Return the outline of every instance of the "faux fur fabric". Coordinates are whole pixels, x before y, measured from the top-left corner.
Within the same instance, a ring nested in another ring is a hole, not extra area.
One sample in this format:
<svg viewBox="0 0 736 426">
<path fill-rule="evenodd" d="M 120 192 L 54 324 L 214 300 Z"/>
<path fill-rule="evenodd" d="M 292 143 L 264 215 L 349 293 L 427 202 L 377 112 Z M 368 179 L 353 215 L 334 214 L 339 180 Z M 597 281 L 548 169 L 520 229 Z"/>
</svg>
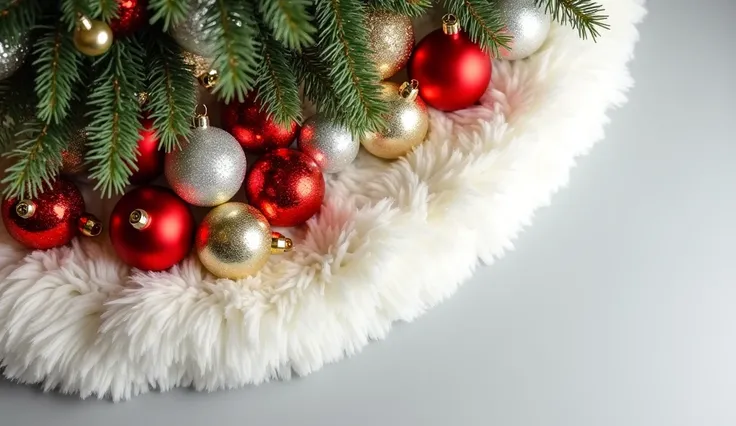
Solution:
<svg viewBox="0 0 736 426">
<path fill-rule="evenodd" d="M 0 230 L 0 359 L 5 377 L 25 383 L 42 383 L 45 389 L 122 400 L 145 392 L 183 386 L 210 391 L 313 373 L 326 364 L 354 354 L 372 340 L 384 338 L 395 321 L 411 321 L 450 295 L 471 275 L 479 260 L 490 263 L 512 247 L 512 239 L 530 222 L 535 209 L 548 203 L 553 192 L 565 184 L 575 159 L 602 138 L 608 109 L 623 104 L 632 81 L 626 68 L 638 36 L 635 26 L 645 15 L 643 0 L 603 0 L 611 27 L 597 42 L 580 40 L 571 28 L 555 26 L 542 50 L 526 61 L 494 63 L 493 81 L 480 106 L 447 115 L 432 110 L 429 140 L 405 158 L 394 162 L 381 161 L 363 152 L 348 170 L 327 177 L 327 193 L 321 213 L 299 228 L 282 231 L 295 239 L 295 251 L 273 258 L 257 276 L 237 281 L 214 278 L 203 269 L 194 255 L 167 272 L 151 273 L 129 269 L 117 259 L 107 239 L 77 239 L 68 247 L 32 252 L 23 249 Z M 115 200 L 100 201 L 91 192 L 87 192 L 88 209 L 107 219 Z"/>
</svg>

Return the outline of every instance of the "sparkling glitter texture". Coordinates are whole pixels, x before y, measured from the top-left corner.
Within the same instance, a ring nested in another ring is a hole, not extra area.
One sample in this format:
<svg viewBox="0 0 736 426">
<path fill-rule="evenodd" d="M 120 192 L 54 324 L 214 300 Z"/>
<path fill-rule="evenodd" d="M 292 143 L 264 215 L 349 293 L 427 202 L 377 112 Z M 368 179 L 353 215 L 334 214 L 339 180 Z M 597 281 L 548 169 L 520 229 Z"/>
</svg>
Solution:
<svg viewBox="0 0 736 426">
<path fill-rule="evenodd" d="M 272 236 L 270 226 L 264 215 L 255 208 L 243 203 L 231 202 L 219 206 L 210 211 L 199 225 L 196 235 L 195 247 L 200 260 L 209 271 L 218 277 L 236 279 L 256 274 L 268 260 L 271 254 L 271 246 Z"/>
<path fill-rule="evenodd" d="M 85 161 L 87 138 L 87 130 L 83 127 L 73 132 L 66 149 L 62 153 L 62 160 L 61 173 L 67 176 L 82 176 L 86 174 L 89 168 Z"/>
<path fill-rule="evenodd" d="M 21 68 L 29 51 L 29 43 L 28 34 L 23 34 L 13 41 L 8 41 L 0 40 L 0 80 L 4 80 L 12 75 Z"/>
<path fill-rule="evenodd" d="M 207 58 L 213 56 L 213 48 L 212 43 L 208 40 L 210 33 L 205 28 L 207 10 L 214 4 L 215 0 L 190 0 L 188 8 L 189 14 L 184 20 L 171 29 L 171 35 L 181 47 L 190 52 Z"/>
<path fill-rule="evenodd" d="M 246 157 L 238 142 L 228 133 L 221 129 L 209 126 L 207 117 L 198 117 L 205 120 L 192 130 L 188 142 L 182 140 L 179 148 L 167 154 L 165 158 L 165 173 L 168 183 L 177 194 L 188 203 L 198 206 L 214 206 L 227 202 L 237 193 L 244 179 L 246 170 Z"/>
<path fill-rule="evenodd" d="M 13 238 L 28 248 L 37 249 L 47 249 L 64 245 L 71 241 L 78 231 L 78 221 L 85 209 L 85 204 L 81 193 L 75 185 L 69 181 L 58 177 L 51 188 L 45 188 L 44 192 L 34 199 L 29 200 L 7 199 L 2 201 L 2 217 L 6 229 Z M 35 210 L 30 217 L 24 218 L 19 215 L 15 208 L 22 202 L 35 204 Z"/>
<path fill-rule="evenodd" d="M 381 79 L 386 79 L 394 75 L 406 65 L 411 55 L 415 40 L 413 27 L 409 17 L 382 11 L 368 13 L 366 23 L 369 33 L 369 45 L 372 51 L 371 59 L 378 69 Z"/>
<path fill-rule="evenodd" d="M 500 53 L 503 58 L 509 60 L 514 60 L 523 59 L 529 56 L 538 50 L 547 38 L 551 25 L 550 16 L 545 13 L 544 7 L 539 7 L 535 6 L 535 0 L 501 0 L 498 4 L 504 15 L 507 26 L 506 30 L 513 38 L 511 45 L 511 51 L 502 48 Z"/>
<path fill-rule="evenodd" d="M 316 114 L 305 121 L 298 135 L 298 146 L 300 150 L 312 158 L 325 173 L 334 173 L 342 170 L 353 162 L 359 152 L 360 144 L 347 129 L 332 122 L 320 114 Z"/>
</svg>

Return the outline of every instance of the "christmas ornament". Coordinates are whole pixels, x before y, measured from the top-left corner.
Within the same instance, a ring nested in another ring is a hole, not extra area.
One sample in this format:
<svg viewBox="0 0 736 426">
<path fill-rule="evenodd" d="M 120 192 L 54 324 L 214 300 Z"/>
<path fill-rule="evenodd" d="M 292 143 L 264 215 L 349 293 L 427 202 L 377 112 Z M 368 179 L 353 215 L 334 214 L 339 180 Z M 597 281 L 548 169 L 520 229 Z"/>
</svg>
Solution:
<svg viewBox="0 0 736 426">
<path fill-rule="evenodd" d="M 291 250 L 292 246 L 291 240 L 279 234 L 273 236 L 268 222 L 262 213 L 252 206 L 243 203 L 231 202 L 216 207 L 207 214 L 197 229 L 195 246 L 200 261 L 210 272 L 219 277 L 224 278 L 236 279 L 256 274 L 267 261 L 272 253 L 278 253 Z"/>
<path fill-rule="evenodd" d="M 4 80 L 12 75 L 21 68 L 30 50 L 28 34 L 21 34 L 14 40 L 0 40 L 0 80 Z"/>
<path fill-rule="evenodd" d="M 266 154 L 253 164 L 246 181 L 246 195 L 250 204 L 259 209 L 273 226 L 294 226 L 303 223 L 319 211 L 324 196 L 325 186 L 323 176 L 316 162 L 305 154 L 295 150 L 285 148 L 281 148 Z"/>
<path fill-rule="evenodd" d="M 274 149 L 288 147 L 296 137 L 298 126 L 293 120 L 288 126 L 279 126 L 271 116 L 262 110 L 262 106 L 255 100 L 255 95 L 251 94 L 245 101 L 241 103 L 234 101 L 223 107 L 221 119 L 225 130 L 232 134 L 246 151 L 256 153 L 263 153 Z"/>
<path fill-rule="evenodd" d="M 224 203 L 234 196 L 240 188 L 245 176 L 246 168 L 246 157 L 238 142 L 229 134 L 223 130 L 209 125 L 209 119 L 206 114 L 196 116 L 196 124 L 187 141 L 181 140 L 179 148 L 165 155 L 165 173 L 167 181 L 174 191 L 183 199 L 189 203 L 198 206 L 214 206 Z"/>
<path fill-rule="evenodd" d="M 455 15 L 444 15 L 443 20 L 443 28 L 427 35 L 416 47 L 409 62 L 408 69 L 410 78 L 418 80 L 421 84 L 420 97 L 431 106 L 442 111 L 453 111 L 469 107 L 479 100 L 489 85 L 491 78 L 491 61 L 489 55 L 483 52 L 479 46 L 473 43 L 461 29 Z"/>
<path fill-rule="evenodd" d="M 88 56 L 98 56 L 107 52 L 112 45 L 113 37 L 112 31 L 108 25 L 103 21 L 91 19 L 85 16 L 79 16 L 73 37 L 73 41 L 76 48 L 82 53 Z"/>
<path fill-rule="evenodd" d="M 212 68 L 212 61 L 208 59 L 190 52 L 183 52 L 184 62 L 193 69 L 193 73 L 199 83 L 207 89 L 213 89 L 219 80 L 219 75 L 218 71 Z"/>
<path fill-rule="evenodd" d="M 87 173 L 89 167 L 85 160 L 87 149 L 87 131 L 85 127 L 81 127 L 73 132 L 66 149 L 61 153 L 62 157 L 62 163 L 60 173 L 67 176 L 81 176 Z"/>
<path fill-rule="evenodd" d="M 409 17 L 394 13 L 382 11 L 374 11 L 369 13 L 366 19 L 366 24 L 369 34 L 369 45 L 372 52 L 370 58 L 378 70 L 381 79 L 386 79 L 394 75 L 407 64 L 411 55 L 415 40 L 413 27 Z"/>
<path fill-rule="evenodd" d="M 70 242 L 84 224 L 79 223 L 85 208 L 84 200 L 80 191 L 74 184 L 67 180 L 59 178 L 50 187 L 33 199 L 7 199 L 2 201 L 2 218 L 9 235 L 28 248 L 37 249 L 47 249 L 64 245 Z"/>
<path fill-rule="evenodd" d="M 208 9 L 214 4 L 215 0 L 189 0 L 188 10 L 189 14 L 184 20 L 173 27 L 171 31 L 172 36 L 182 48 L 192 53 L 205 57 L 213 57 L 214 49 L 210 36 L 210 31 L 206 25 L 206 17 Z"/>
<path fill-rule="evenodd" d="M 83 213 L 80 217 L 77 222 L 77 226 L 79 231 L 84 235 L 89 237 L 93 237 L 98 235 L 102 232 L 103 226 L 101 221 L 96 217 L 88 213 Z"/>
<path fill-rule="evenodd" d="M 115 37 L 122 37 L 129 36 L 141 29 L 146 25 L 148 16 L 147 11 L 147 0 L 116 0 L 118 5 L 117 18 L 110 21 L 109 25 Z"/>
<path fill-rule="evenodd" d="M 126 264 L 139 269 L 157 271 L 168 269 L 183 259 L 190 251 L 193 243 L 195 228 L 194 218 L 187 205 L 171 191 L 165 188 L 156 186 L 144 186 L 131 190 L 119 200 L 112 211 L 109 224 L 109 233 L 111 242 L 117 254 Z"/>
<path fill-rule="evenodd" d="M 372 154 L 383 159 L 395 159 L 407 153 L 424 141 L 429 127 L 429 117 L 427 108 L 424 102 L 416 96 L 420 93 L 418 80 L 412 80 L 404 83 L 400 86 L 394 83 L 388 82 L 381 83 L 382 87 L 381 97 L 388 106 L 388 112 L 386 116 L 387 127 L 381 132 L 367 132 L 361 138 L 361 144 Z"/>
<path fill-rule="evenodd" d="M 138 169 L 132 173 L 129 180 L 131 184 L 138 185 L 152 181 L 163 173 L 164 165 L 165 152 L 158 149 L 159 145 L 159 139 L 153 126 L 153 120 L 146 118 L 142 120 L 143 127 L 139 132 L 139 138 L 137 147 L 138 153 L 136 159 L 136 165 Z"/>
<path fill-rule="evenodd" d="M 299 131 L 298 142 L 299 149 L 312 158 L 325 173 L 334 173 L 342 170 L 354 161 L 359 151 L 360 144 L 346 128 L 334 123 L 318 113 L 306 120 Z"/>
<path fill-rule="evenodd" d="M 144 91 L 140 91 L 140 92 L 133 93 L 139 105 L 139 107 L 143 107 L 148 103 L 149 99 L 149 93 Z"/>
<path fill-rule="evenodd" d="M 512 60 L 524 59 L 538 50 L 547 38 L 551 24 L 550 16 L 546 14 L 544 7 L 536 5 L 535 0 L 499 0 L 498 5 L 504 16 L 506 24 L 506 32 L 514 38 L 510 45 L 511 50 L 501 48 L 500 53 L 503 59 Z"/>
</svg>

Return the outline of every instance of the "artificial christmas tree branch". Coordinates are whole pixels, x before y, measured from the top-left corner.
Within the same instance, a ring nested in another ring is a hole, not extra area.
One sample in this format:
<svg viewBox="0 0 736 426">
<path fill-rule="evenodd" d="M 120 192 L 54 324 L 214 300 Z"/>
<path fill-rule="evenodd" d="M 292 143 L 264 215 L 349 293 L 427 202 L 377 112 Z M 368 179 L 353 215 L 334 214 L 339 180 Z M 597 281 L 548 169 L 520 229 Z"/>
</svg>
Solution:
<svg viewBox="0 0 736 426">
<path fill-rule="evenodd" d="M 511 41 L 511 37 L 504 33 L 505 23 L 501 9 L 495 6 L 487 0 L 443 0 L 443 4 L 449 13 L 454 14 L 459 21 L 461 28 L 466 31 L 473 42 L 477 43 L 485 50 L 497 57 L 499 52 L 500 47 L 507 48 Z"/>
<path fill-rule="evenodd" d="M 116 0 L 90 0 L 90 5 L 92 16 L 95 16 L 107 22 L 116 17 L 117 17 L 118 8 L 118 4 Z"/>
<path fill-rule="evenodd" d="M 300 56 L 294 56 L 292 63 L 298 79 L 303 88 L 305 97 L 311 100 L 321 99 L 315 106 L 318 112 L 322 112 L 336 114 L 340 100 L 338 95 L 334 88 L 329 76 L 329 68 L 322 63 L 319 57 L 319 53 L 316 48 L 311 48 L 305 50 Z"/>
<path fill-rule="evenodd" d="M 286 126 L 295 119 L 301 120 L 301 104 L 299 93 L 297 77 L 291 67 L 289 50 L 268 35 L 264 35 L 265 40 L 262 51 L 263 65 L 256 83 L 257 100 L 266 107 L 267 112 L 271 115 L 278 124 Z"/>
<path fill-rule="evenodd" d="M 537 6 L 544 6 L 547 13 L 551 15 L 553 19 L 563 25 L 569 24 L 573 29 L 577 29 L 579 36 L 584 39 L 590 37 L 594 40 L 601 35 L 599 29 L 608 29 L 611 27 L 604 21 L 609 17 L 604 12 L 603 7 L 591 0 L 536 0 Z"/>
<path fill-rule="evenodd" d="M 37 109 L 37 118 L 46 123 L 59 123 L 65 119 L 70 112 L 71 102 L 79 93 L 76 86 L 80 81 L 81 54 L 74 48 L 70 33 L 67 33 L 60 22 L 55 28 L 49 27 L 35 45 L 36 58 L 33 64 L 36 70 L 35 89 L 38 100 Z"/>
<path fill-rule="evenodd" d="M 311 17 L 307 11 L 311 2 L 308 0 L 258 0 L 258 9 L 263 21 L 271 31 L 275 40 L 280 42 L 289 49 L 294 50 L 299 50 L 303 48 L 314 44 L 314 40 L 313 36 L 317 30 L 311 22 Z"/>
<path fill-rule="evenodd" d="M 432 0 L 372 0 L 371 4 L 372 8 L 391 12 L 412 17 L 420 16 L 428 11 L 432 6 Z"/>
<path fill-rule="evenodd" d="M 39 0 L 3 0 L 0 4 L 0 40 L 7 40 L 12 41 L 25 34 L 30 30 L 41 10 L 41 5 Z"/>
<path fill-rule="evenodd" d="M 183 21 L 191 11 L 189 9 L 189 1 L 173 0 L 149 0 L 148 8 L 152 12 L 150 20 L 152 24 L 160 23 L 164 31 L 168 31 L 173 26 Z"/>
<path fill-rule="evenodd" d="M 93 9 L 89 0 L 61 0 L 61 7 L 62 21 L 66 23 L 69 31 L 75 30 L 74 29 L 80 16 L 85 16 L 91 18 L 98 16 L 93 13 Z"/>
</svg>

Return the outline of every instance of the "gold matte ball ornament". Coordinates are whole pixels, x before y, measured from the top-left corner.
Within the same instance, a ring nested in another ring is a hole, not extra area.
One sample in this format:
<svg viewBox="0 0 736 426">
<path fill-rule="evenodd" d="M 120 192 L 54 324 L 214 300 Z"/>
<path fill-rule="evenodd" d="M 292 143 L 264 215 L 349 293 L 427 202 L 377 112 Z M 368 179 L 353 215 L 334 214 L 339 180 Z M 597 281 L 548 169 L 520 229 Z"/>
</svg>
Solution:
<svg viewBox="0 0 736 426">
<path fill-rule="evenodd" d="M 414 32 L 410 18 L 402 15 L 383 11 L 375 11 L 368 14 L 366 24 L 369 34 L 369 45 L 372 52 L 370 57 L 379 72 L 381 80 L 391 77 L 404 67 L 409 61 L 415 41 Z"/>
<path fill-rule="evenodd" d="M 404 83 L 400 86 L 391 82 L 381 82 L 382 90 L 381 99 L 388 104 L 388 112 L 386 116 L 386 128 L 379 132 L 366 132 L 361 139 L 361 143 L 366 150 L 377 157 L 387 159 L 395 159 L 404 155 L 423 142 L 429 129 L 429 117 L 426 105 L 422 99 L 417 97 L 419 85 L 416 79 Z"/>
<path fill-rule="evenodd" d="M 107 52 L 111 47 L 113 40 L 113 34 L 109 25 L 102 21 L 90 19 L 85 16 L 80 16 L 78 19 L 75 31 L 74 30 L 73 40 L 75 47 L 82 53 L 88 56 L 99 56 Z"/>
<path fill-rule="evenodd" d="M 272 254 L 281 253 L 292 250 L 292 241 L 279 233 L 272 233 L 269 223 L 260 211 L 248 204 L 236 202 L 230 202 L 219 206 L 210 211 L 199 225 L 197 232 L 195 245 L 198 256 L 202 264 L 213 274 L 221 278 L 237 279 L 254 275 L 263 267 Z"/>
</svg>

